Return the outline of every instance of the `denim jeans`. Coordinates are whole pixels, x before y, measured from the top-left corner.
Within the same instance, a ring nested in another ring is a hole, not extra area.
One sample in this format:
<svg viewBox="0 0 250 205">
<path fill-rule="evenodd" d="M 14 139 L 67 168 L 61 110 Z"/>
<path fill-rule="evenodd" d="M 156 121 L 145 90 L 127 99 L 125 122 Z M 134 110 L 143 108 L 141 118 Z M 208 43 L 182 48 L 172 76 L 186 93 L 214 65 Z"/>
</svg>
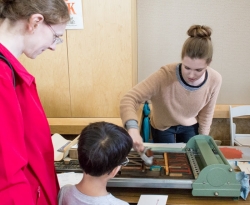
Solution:
<svg viewBox="0 0 250 205">
<path fill-rule="evenodd" d="M 197 122 L 196 124 L 189 126 L 181 126 L 183 125 L 172 126 L 168 129 L 164 131 L 159 130 L 155 129 L 151 126 L 151 130 L 152 136 L 154 143 L 177 143 L 182 142 L 187 143 L 190 138 L 196 135 L 198 135 L 198 129 L 199 125 Z"/>
</svg>

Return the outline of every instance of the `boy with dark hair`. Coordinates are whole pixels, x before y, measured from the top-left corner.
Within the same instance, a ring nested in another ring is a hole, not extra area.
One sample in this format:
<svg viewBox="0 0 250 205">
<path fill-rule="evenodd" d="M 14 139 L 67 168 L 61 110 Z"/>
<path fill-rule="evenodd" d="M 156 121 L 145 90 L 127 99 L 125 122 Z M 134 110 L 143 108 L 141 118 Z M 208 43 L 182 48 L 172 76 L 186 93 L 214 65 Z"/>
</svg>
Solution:
<svg viewBox="0 0 250 205">
<path fill-rule="evenodd" d="M 95 122 L 97 123 L 92 123 L 83 129 L 79 138 L 78 147 L 78 157 L 79 163 L 83 170 L 84 176 L 78 185 L 66 185 L 62 187 L 58 196 L 59 201 L 59 205 L 79 204 L 98 205 L 128 205 L 128 203 L 116 198 L 111 194 L 107 192 L 106 187 L 108 180 L 115 176 L 122 166 L 126 166 L 129 160 L 128 160 L 127 156 L 132 147 L 132 139 L 125 129 L 111 123 L 103 122 Z"/>
</svg>

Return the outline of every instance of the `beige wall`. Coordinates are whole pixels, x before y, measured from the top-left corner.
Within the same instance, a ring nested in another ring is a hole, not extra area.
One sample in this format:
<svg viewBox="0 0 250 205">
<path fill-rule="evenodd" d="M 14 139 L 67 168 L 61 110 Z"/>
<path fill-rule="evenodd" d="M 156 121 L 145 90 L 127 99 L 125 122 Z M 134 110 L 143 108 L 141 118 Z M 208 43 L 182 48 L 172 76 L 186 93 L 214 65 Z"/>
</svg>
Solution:
<svg viewBox="0 0 250 205">
<path fill-rule="evenodd" d="M 144 79 L 163 65 L 174 62 L 179 62 L 182 45 L 187 37 L 186 32 L 191 25 L 195 24 L 208 25 L 213 29 L 212 38 L 214 49 L 214 57 L 211 66 L 222 74 L 223 82 L 221 90 L 218 99 L 217 104 L 250 104 L 250 69 L 249 65 L 250 43 L 250 11 L 249 13 L 250 4 L 250 0 L 208 0 L 194 0 L 190 1 L 184 0 L 137 0 L 138 28 L 138 80 L 140 81 Z"/>
<path fill-rule="evenodd" d="M 136 46 L 136 1 L 130 0 L 83 0 L 83 12 L 84 30 L 67 30 L 64 36 L 64 43 L 56 47 L 56 52 L 46 51 L 35 60 L 31 60 L 22 55 L 20 59 L 27 69 L 35 76 L 40 97 L 48 117 L 119 117 L 119 103 L 121 98 L 135 83 L 137 69 Z"/>
</svg>

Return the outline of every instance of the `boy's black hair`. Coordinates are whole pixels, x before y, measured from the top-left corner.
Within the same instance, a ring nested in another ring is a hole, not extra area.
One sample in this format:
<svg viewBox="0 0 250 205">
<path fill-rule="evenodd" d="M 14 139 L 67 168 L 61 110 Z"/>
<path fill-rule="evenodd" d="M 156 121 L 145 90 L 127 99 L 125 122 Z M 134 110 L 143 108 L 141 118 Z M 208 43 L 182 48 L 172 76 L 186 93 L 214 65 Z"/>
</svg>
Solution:
<svg viewBox="0 0 250 205">
<path fill-rule="evenodd" d="M 111 123 L 105 122 L 95 122 L 97 123 L 92 123 L 83 129 L 79 138 L 78 147 L 78 157 L 79 163 L 85 173 L 94 176 L 100 176 L 110 172 L 116 167 L 126 160 L 126 158 L 131 149 L 133 144 L 132 139 L 125 129 L 121 127 Z"/>
</svg>

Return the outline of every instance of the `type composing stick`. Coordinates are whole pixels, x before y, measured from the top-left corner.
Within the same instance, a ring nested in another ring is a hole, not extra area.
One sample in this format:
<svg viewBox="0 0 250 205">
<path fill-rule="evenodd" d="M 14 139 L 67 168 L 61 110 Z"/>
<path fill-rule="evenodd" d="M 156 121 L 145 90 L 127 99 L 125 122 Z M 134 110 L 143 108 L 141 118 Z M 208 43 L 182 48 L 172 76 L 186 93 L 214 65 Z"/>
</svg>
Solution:
<svg viewBox="0 0 250 205">
<path fill-rule="evenodd" d="M 164 156 L 165 166 L 165 171 L 166 175 L 169 175 L 168 160 L 168 157 L 166 152 L 164 152 Z"/>
</svg>

